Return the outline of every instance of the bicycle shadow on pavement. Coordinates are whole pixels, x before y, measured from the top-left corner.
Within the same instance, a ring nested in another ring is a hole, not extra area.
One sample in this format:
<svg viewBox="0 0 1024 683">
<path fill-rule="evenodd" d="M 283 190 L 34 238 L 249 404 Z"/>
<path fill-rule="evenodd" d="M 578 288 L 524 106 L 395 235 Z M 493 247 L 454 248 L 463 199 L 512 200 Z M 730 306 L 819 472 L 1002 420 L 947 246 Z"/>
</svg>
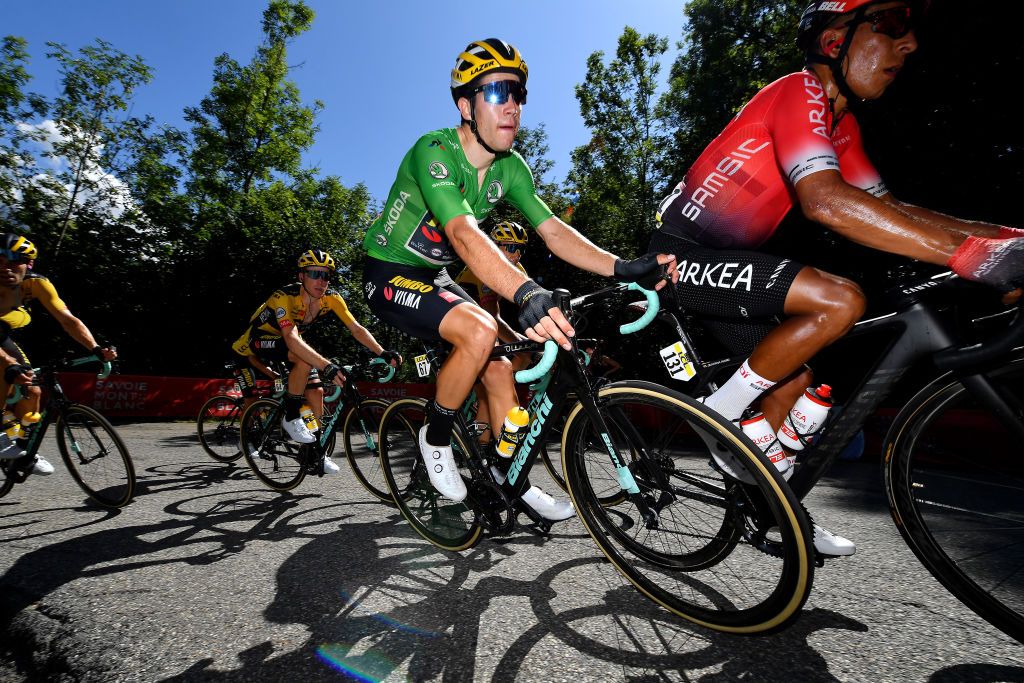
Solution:
<svg viewBox="0 0 1024 683">
<path fill-rule="evenodd" d="M 396 676 L 418 681 L 533 680 L 549 677 L 552 665 L 570 649 L 598 662 L 601 667 L 584 669 L 595 676 L 602 670 L 617 678 L 627 668 L 630 680 L 662 680 L 665 672 L 709 669 L 702 681 L 764 680 L 824 682 L 840 680 L 829 673 L 825 658 L 807 643 L 810 635 L 822 629 L 868 630 L 863 624 L 825 609 L 807 610 L 790 629 L 778 634 L 754 638 L 720 634 L 695 626 L 662 610 L 620 580 L 581 586 L 578 569 L 614 571 L 597 556 L 572 559 L 534 573 L 522 561 L 546 563 L 546 555 L 516 546 L 517 536 L 500 545 L 486 541 L 463 554 L 445 553 L 426 543 L 395 515 L 386 521 L 345 525 L 342 530 L 316 538 L 287 559 L 277 572 L 277 596 L 264 612 L 267 622 L 305 625 L 310 635 L 301 647 L 287 652 L 276 651 L 271 641 L 256 643 L 238 654 L 239 668 L 219 672 L 207 657 L 169 680 L 334 680 L 339 672 L 359 680 L 382 680 Z M 524 546 L 535 542 L 523 536 Z"/>
<path fill-rule="evenodd" d="M 146 468 L 143 472 L 137 472 L 136 496 L 173 491 L 192 490 L 203 490 L 230 481 L 249 482 L 256 483 L 256 478 L 244 463 L 214 463 L 210 461 L 185 461 L 187 462 L 167 463 Z"/>
<path fill-rule="evenodd" d="M 315 495 L 283 495 L 260 489 L 252 491 L 218 492 L 179 501 L 164 509 L 175 516 L 155 523 L 106 529 L 38 548 L 22 555 L 0 577 L 0 631 L 8 635 L 3 644 L 24 667 L 34 657 L 36 667 L 56 666 L 55 671 L 65 671 L 68 663 L 49 664 L 45 658 L 73 657 L 82 666 L 116 669 L 117 663 L 104 663 L 104 648 L 76 644 L 73 608 L 58 601 L 51 604 L 45 598 L 67 584 L 130 572 L 141 568 L 179 564 L 206 565 L 237 554 L 256 541 L 290 541 L 305 536 L 315 536 L 314 527 L 344 519 L 347 515 L 301 521 L 297 517 L 311 513 L 300 505 L 307 499 L 320 497 Z M 35 614 L 42 613 L 62 624 L 56 640 L 37 652 L 33 634 L 24 635 L 25 628 L 11 629 L 12 623 L 25 611 L 29 619 Z M 343 508 L 353 504 L 334 503 L 311 510 L 317 513 L 329 508 Z M 9 635 L 16 630 L 25 636 L 20 643 Z"/>
</svg>

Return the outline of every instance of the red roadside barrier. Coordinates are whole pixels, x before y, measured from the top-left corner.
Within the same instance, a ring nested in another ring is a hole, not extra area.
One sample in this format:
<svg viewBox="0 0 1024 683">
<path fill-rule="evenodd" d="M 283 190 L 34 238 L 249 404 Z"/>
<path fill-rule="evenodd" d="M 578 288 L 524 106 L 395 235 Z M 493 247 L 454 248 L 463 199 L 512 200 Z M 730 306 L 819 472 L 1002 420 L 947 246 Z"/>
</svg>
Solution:
<svg viewBox="0 0 1024 683">
<path fill-rule="evenodd" d="M 234 380 L 225 378 L 220 379 L 131 375 L 113 375 L 105 379 L 98 379 L 93 373 L 61 372 L 59 376 L 60 383 L 68 397 L 72 400 L 95 408 L 108 417 L 195 418 L 203 404 L 209 397 L 219 394 L 238 395 Z M 408 396 L 433 397 L 434 387 L 430 384 L 359 382 L 358 386 L 364 397 L 391 400 Z M 260 382 L 269 387 L 269 382 Z"/>
</svg>

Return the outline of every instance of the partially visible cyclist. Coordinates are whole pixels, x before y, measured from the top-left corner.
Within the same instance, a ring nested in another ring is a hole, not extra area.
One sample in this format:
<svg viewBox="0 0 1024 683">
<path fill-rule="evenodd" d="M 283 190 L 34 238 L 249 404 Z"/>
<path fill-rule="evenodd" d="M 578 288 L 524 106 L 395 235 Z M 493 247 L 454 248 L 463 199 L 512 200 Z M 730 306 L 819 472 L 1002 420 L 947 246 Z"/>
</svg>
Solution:
<svg viewBox="0 0 1024 683">
<path fill-rule="evenodd" d="M 515 302 L 519 309 L 518 321 L 525 334 L 535 342 L 551 339 L 569 350 L 574 330 L 553 302 L 552 293 L 521 273 L 477 226 L 501 200 L 507 200 L 521 212 L 554 255 L 584 270 L 625 280 L 649 279 L 652 285 L 666 269 L 674 276 L 674 257 L 652 254 L 627 262 L 599 248 L 555 216 L 537 195 L 531 173 L 522 157 L 512 150 L 526 96 L 527 66 L 517 48 L 493 37 L 471 43 L 458 56 L 451 74 L 450 91 L 462 119 L 458 127 L 432 131 L 421 137 L 403 159 L 383 211 L 366 234 L 365 297 L 374 314 L 415 338 L 447 342 L 454 348 L 438 372 L 435 398 L 427 407 L 428 423 L 420 431 L 419 444 L 432 485 L 445 497 L 459 502 L 468 495 L 450 447 L 455 415 L 479 376 L 490 400 L 490 424 L 500 424 L 517 401 L 511 367 L 507 360 L 488 361 L 499 331 L 494 317 L 450 286 L 451 279 L 435 280 L 442 268 L 460 258 L 496 295 Z M 522 499 L 548 520 L 564 519 L 574 514 L 570 503 L 558 502 L 532 485 Z"/>
<path fill-rule="evenodd" d="M 39 253 L 35 245 L 25 237 L 12 233 L 5 233 L 0 236 L 0 328 L 3 332 L 2 349 L 15 362 L 7 365 L 0 380 L 0 396 L 6 397 L 12 384 L 24 384 L 24 397 L 13 406 L 12 412 L 16 420 L 23 420 L 27 415 L 38 414 L 42 389 L 29 383 L 32 379 L 31 364 L 26 354 L 10 333 L 28 325 L 32 321 L 30 306 L 37 301 L 51 314 L 69 336 L 100 359 L 110 361 L 118 357 L 114 346 L 99 346 L 87 326 L 71 313 L 48 278 L 31 270 Z M 48 475 L 54 471 L 53 466 L 41 456 L 37 456 L 32 471 L 37 474 Z"/>
<path fill-rule="evenodd" d="M 455 283 L 476 303 L 495 318 L 498 327 L 497 338 L 501 343 L 510 343 L 526 339 L 524 335 L 516 332 L 513 326 L 518 316 L 518 310 L 514 303 L 502 298 L 473 273 L 469 267 L 465 267 L 455 279 Z M 489 235 L 501 251 L 505 258 L 517 268 L 524 276 L 529 277 L 520 260 L 528 242 L 528 233 L 525 228 L 513 221 L 501 221 L 489 231 Z M 489 403 L 486 393 L 486 388 L 479 382 L 474 385 L 478 401 L 477 410 L 478 424 L 487 424 L 486 428 L 479 430 L 479 441 L 483 444 L 487 444 L 496 436 L 489 421 Z M 521 370 L 530 364 L 532 358 L 527 354 L 516 354 L 511 360 L 513 372 Z"/>
<path fill-rule="evenodd" d="M 242 357 L 255 356 L 264 367 L 267 362 L 280 361 L 292 364 L 283 405 L 282 426 L 290 438 L 300 443 L 312 443 L 315 438 L 300 414 L 304 400 L 308 402 L 317 420 L 323 416 L 323 387 L 320 380 L 341 386 L 345 379 L 340 367 L 321 355 L 304 340 L 302 335 L 331 312 L 342 322 L 357 341 L 377 356 L 397 367 L 402 361 L 401 355 L 394 351 L 384 349 L 367 329 L 357 322 L 340 294 L 328 286 L 336 271 L 335 261 L 327 251 L 312 249 L 302 252 L 297 261 L 298 281 L 276 290 L 251 316 L 248 328 L 231 348 Z M 340 468 L 329 458 L 324 458 L 325 473 L 337 472 Z M 247 388 L 242 390 L 252 392 L 253 388 Z"/>
<path fill-rule="evenodd" d="M 651 239 L 649 248 L 677 255 L 680 275 L 676 291 L 685 308 L 700 315 L 714 335 L 736 355 L 750 356 L 733 376 L 706 399 L 706 404 L 730 420 L 738 420 L 749 405 L 760 399 L 760 407 L 775 431 L 813 377 L 804 363 L 847 332 L 865 311 L 865 296 L 854 282 L 793 261 L 754 251 L 770 237 L 794 203 L 809 218 L 855 242 L 890 253 L 952 268 L 959 276 L 1011 290 L 1024 274 L 1024 232 L 996 225 L 966 221 L 901 202 L 890 193 L 865 153 L 851 103 L 880 98 L 918 46 L 913 28 L 925 3 L 904 1 L 850 0 L 809 3 L 799 20 L 798 45 L 806 53 L 806 68 L 771 83 L 754 96 L 703 152 L 659 209 L 660 228 Z M 823 555 L 851 555 L 856 549 L 852 542 L 815 526 L 815 545 Z M 787 458 L 776 463 L 782 472 L 791 467 Z"/>
</svg>

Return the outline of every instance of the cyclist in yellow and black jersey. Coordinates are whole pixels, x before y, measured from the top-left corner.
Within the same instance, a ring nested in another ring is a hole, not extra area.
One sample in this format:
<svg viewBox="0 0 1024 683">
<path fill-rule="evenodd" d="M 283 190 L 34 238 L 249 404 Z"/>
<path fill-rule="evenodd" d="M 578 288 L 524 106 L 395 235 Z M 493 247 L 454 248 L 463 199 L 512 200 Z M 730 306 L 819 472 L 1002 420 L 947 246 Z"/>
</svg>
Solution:
<svg viewBox="0 0 1024 683">
<path fill-rule="evenodd" d="M 498 325 L 498 340 L 508 343 L 526 338 L 510 328 L 508 321 L 516 321 L 518 317 L 518 308 L 514 303 L 502 298 L 473 273 L 470 268 L 466 266 L 455 279 L 456 283 L 486 311 L 496 318 Z M 503 221 L 494 226 L 488 234 L 507 260 L 515 266 L 527 278 L 527 272 L 520 261 L 528 242 L 528 233 L 520 224 L 510 221 Z"/>
<path fill-rule="evenodd" d="M 31 272 L 38 250 L 33 243 L 23 236 L 7 233 L 0 236 L 0 347 L 3 351 L 0 361 L 4 368 L 0 383 L 0 396 L 6 396 L 11 384 L 23 384 L 25 397 L 14 406 L 12 411 L 16 419 L 21 419 L 28 415 L 38 413 L 41 389 L 30 385 L 32 378 L 31 365 L 26 354 L 11 336 L 11 331 L 23 328 L 31 322 L 30 305 L 38 300 L 61 326 L 68 335 L 99 358 L 110 361 L 118 356 L 113 346 L 99 346 L 86 325 L 69 311 L 68 307 L 59 296 L 53 284 L 44 276 Z M 39 474 L 51 474 L 54 468 L 45 459 L 37 457 L 33 471 Z"/>
<path fill-rule="evenodd" d="M 293 364 L 288 383 L 288 392 L 285 398 L 282 425 L 291 438 L 301 443 L 311 443 L 315 438 L 299 415 L 304 396 L 318 419 L 323 415 L 323 392 L 318 378 L 341 385 L 345 379 L 339 367 L 321 355 L 302 339 L 302 333 L 332 313 L 346 326 L 356 340 L 379 357 L 397 367 L 403 360 L 398 353 L 384 349 L 367 329 L 357 322 L 340 294 L 328 286 L 336 270 L 334 258 L 325 251 L 311 249 L 301 254 L 298 260 L 298 282 L 277 290 L 254 313 L 245 332 L 231 347 L 237 354 L 257 361 L 286 361 Z M 327 458 L 324 469 L 332 473 L 339 467 Z M 242 385 L 243 392 L 251 392 L 251 388 Z"/>
</svg>

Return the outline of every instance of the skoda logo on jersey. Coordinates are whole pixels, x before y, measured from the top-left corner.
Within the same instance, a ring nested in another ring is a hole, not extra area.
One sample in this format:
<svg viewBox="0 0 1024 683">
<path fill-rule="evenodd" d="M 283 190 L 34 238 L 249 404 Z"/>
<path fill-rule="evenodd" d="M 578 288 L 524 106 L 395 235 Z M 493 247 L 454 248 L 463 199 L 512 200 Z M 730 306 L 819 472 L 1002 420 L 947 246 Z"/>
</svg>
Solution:
<svg viewBox="0 0 1024 683">
<path fill-rule="evenodd" d="M 382 234 L 378 234 L 375 238 L 378 245 L 382 247 L 386 247 L 388 243 L 386 236 Z"/>
<path fill-rule="evenodd" d="M 496 203 L 503 197 L 503 188 L 501 184 L 498 180 L 493 180 L 487 188 L 486 195 L 487 201 L 492 204 Z"/>
<path fill-rule="evenodd" d="M 429 174 L 436 179 L 443 179 L 448 177 L 449 173 L 447 168 L 440 162 L 435 161 L 430 163 L 428 170 Z"/>
</svg>

